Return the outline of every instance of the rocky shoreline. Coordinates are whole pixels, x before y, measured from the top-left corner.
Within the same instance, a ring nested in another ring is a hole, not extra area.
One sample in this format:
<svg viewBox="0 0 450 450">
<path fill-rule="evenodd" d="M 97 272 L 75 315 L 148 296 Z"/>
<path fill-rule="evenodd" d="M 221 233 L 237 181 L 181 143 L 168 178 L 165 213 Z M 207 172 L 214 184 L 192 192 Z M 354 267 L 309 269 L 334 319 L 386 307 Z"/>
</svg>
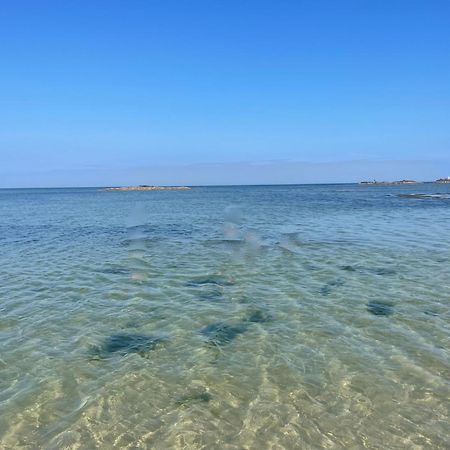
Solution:
<svg viewBox="0 0 450 450">
<path fill-rule="evenodd" d="M 189 190 L 192 188 L 185 186 L 160 186 L 141 185 L 137 186 L 114 187 L 109 187 L 101 190 L 106 192 L 113 191 L 162 191 L 185 190 Z"/>
</svg>

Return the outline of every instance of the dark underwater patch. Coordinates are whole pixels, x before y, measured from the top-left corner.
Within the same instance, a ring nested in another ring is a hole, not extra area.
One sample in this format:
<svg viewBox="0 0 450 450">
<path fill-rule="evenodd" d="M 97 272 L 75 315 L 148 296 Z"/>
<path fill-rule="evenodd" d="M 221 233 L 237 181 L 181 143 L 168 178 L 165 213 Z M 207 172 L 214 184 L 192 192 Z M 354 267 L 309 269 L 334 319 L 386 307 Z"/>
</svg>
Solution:
<svg viewBox="0 0 450 450">
<path fill-rule="evenodd" d="M 393 305 L 388 303 L 382 302 L 368 302 L 366 306 L 367 306 L 367 310 L 371 313 L 375 315 L 384 316 L 389 316 L 393 314 L 394 313 L 394 309 Z"/>
<path fill-rule="evenodd" d="M 298 232 L 294 232 L 292 233 L 286 233 L 282 234 L 281 238 L 278 244 L 281 248 L 288 251 L 292 253 L 298 253 L 298 251 L 301 247 L 303 244 L 299 237 L 299 233 Z"/>
<path fill-rule="evenodd" d="M 312 271 L 316 271 L 321 270 L 321 267 L 317 265 L 310 263 L 304 263 L 303 266 L 306 269 L 304 270 Z"/>
<path fill-rule="evenodd" d="M 342 265 L 344 266 L 340 266 L 340 269 L 347 272 L 372 273 L 370 274 L 373 274 L 383 276 L 389 276 L 397 274 L 397 272 L 395 269 L 388 267 L 376 267 L 368 268 L 359 266 L 346 265 Z"/>
<path fill-rule="evenodd" d="M 209 301 L 214 302 L 223 300 L 223 294 L 222 290 L 218 289 L 207 289 L 205 290 L 201 290 L 198 295 L 198 300 L 203 301 Z"/>
<path fill-rule="evenodd" d="M 324 296 L 326 296 L 330 294 L 332 290 L 331 286 L 329 284 L 325 284 L 320 290 L 320 294 Z"/>
<path fill-rule="evenodd" d="M 138 234 L 143 237 L 148 236 L 152 238 L 156 237 L 160 238 L 164 238 L 168 236 L 175 236 L 175 237 L 191 235 L 195 229 L 191 225 L 185 224 L 172 224 L 149 224 L 137 225 L 128 227 L 128 232 L 132 234 Z"/>
<path fill-rule="evenodd" d="M 218 276 L 211 276 L 209 277 L 199 278 L 191 280 L 185 284 L 187 285 L 185 286 L 191 287 L 195 287 L 207 285 L 225 286 L 229 286 L 234 284 L 234 283 L 224 277 Z"/>
<path fill-rule="evenodd" d="M 213 246 L 217 247 L 234 248 L 238 248 L 244 245 L 245 245 L 245 241 L 241 239 L 211 239 L 203 242 L 203 245 L 210 247 Z"/>
<path fill-rule="evenodd" d="M 333 288 L 343 286 L 344 284 L 344 282 L 342 280 L 338 279 L 336 280 L 334 280 L 327 283 L 320 289 L 320 294 L 324 296 L 326 296 L 328 295 L 332 292 Z"/>
<path fill-rule="evenodd" d="M 429 194 L 421 193 L 417 193 L 415 194 L 398 194 L 398 197 L 404 198 L 417 199 L 442 199 L 446 200 L 450 199 L 450 194 L 448 193 L 439 193 Z"/>
<path fill-rule="evenodd" d="M 229 325 L 225 323 L 221 322 L 217 322 L 209 325 L 204 328 L 199 332 L 207 338 L 209 344 L 220 346 L 230 343 L 233 340 L 238 336 L 246 331 L 249 326 L 245 323 L 241 323 L 234 325 Z"/>
<path fill-rule="evenodd" d="M 273 316 L 269 313 L 266 311 L 259 309 L 255 310 L 251 310 L 248 315 L 244 320 L 248 322 L 255 323 L 265 323 L 269 322 L 273 320 Z"/>
<path fill-rule="evenodd" d="M 143 246 L 154 243 L 154 242 L 158 242 L 162 240 L 162 238 L 158 237 L 129 237 L 124 239 L 120 242 L 121 247 L 122 246 L 137 246 L 135 245 Z"/>
<path fill-rule="evenodd" d="M 140 324 L 138 320 L 136 319 L 132 319 L 125 323 L 124 327 L 129 328 L 135 328 L 139 327 Z"/>
<path fill-rule="evenodd" d="M 394 275 L 397 273 L 394 269 L 383 267 L 377 267 L 379 268 L 375 268 L 371 269 L 371 272 L 375 273 L 374 274 L 383 276 L 388 275 Z"/>
<path fill-rule="evenodd" d="M 163 340 L 154 336 L 139 334 L 118 333 L 120 334 L 113 334 L 106 339 L 101 349 L 103 354 L 108 354 L 115 353 L 123 355 L 130 353 L 137 353 L 143 355 L 149 351 L 153 350 Z"/>
<path fill-rule="evenodd" d="M 111 268 L 107 268 L 100 270 L 99 271 L 99 272 L 107 274 L 118 274 L 122 275 L 123 274 L 127 274 L 127 276 L 130 272 L 130 270 L 125 268 L 117 267 L 109 267 Z"/>
<path fill-rule="evenodd" d="M 190 394 L 182 397 L 178 400 L 176 402 L 177 405 L 183 406 L 188 405 L 194 403 L 207 403 L 212 399 L 212 395 L 206 391 L 202 391 L 204 392 L 199 392 Z"/>
</svg>

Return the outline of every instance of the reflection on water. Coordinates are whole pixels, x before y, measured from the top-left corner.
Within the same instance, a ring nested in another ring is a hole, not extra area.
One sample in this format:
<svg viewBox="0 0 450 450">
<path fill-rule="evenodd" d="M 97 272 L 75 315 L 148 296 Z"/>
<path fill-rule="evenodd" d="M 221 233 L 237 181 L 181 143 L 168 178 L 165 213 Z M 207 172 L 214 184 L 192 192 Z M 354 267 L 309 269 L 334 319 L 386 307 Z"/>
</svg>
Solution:
<svg viewBox="0 0 450 450">
<path fill-rule="evenodd" d="M 350 186 L 198 187 L 189 191 L 105 193 L 90 189 L 0 191 L 0 343 L 0 448 L 193 448 L 354 448 L 449 449 L 448 424 L 450 420 L 450 284 L 449 279 L 450 246 L 450 186 L 439 186 L 439 200 L 432 185 L 421 185 L 421 195 L 417 198 L 416 186 L 362 187 Z"/>
</svg>

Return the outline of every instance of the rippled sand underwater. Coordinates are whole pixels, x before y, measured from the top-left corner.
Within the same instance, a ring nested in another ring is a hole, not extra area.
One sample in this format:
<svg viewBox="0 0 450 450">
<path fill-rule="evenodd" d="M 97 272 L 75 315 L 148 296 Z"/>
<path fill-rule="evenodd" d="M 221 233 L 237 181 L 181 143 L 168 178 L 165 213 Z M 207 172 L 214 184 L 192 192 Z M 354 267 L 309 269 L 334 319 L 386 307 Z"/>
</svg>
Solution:
<svg viewBox="0 0 450 450">
<path fill-rule="evenodd" d="M 0 190 L 0 449 L 180 448 L 193 449 L 450 449 L 450 198 L 450 185 L 388 186 L 325 185 L 315 186 L 201 187 L 186 191 L 158 192 L 100 192 L 96 189 Z"/>
</svg>

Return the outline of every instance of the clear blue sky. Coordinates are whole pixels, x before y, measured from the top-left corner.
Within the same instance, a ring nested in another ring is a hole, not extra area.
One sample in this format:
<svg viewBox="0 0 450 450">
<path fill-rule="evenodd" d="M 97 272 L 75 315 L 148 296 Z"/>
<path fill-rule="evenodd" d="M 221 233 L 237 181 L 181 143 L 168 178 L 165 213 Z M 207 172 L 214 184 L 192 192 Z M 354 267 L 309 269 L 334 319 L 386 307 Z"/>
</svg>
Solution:
<svg viewBox="0 0 450 450">
<path fill-rule="evenodd" d="M 450 175 L 450 1 L 427 0 L 239 1 L 150 1 L 88 1 L 2 0 L 0 10 L 0 187 L 156 183 L 170 184 L 355 181 L 362 177 L 414 177 L 423 179 Z"/>
</svg>

